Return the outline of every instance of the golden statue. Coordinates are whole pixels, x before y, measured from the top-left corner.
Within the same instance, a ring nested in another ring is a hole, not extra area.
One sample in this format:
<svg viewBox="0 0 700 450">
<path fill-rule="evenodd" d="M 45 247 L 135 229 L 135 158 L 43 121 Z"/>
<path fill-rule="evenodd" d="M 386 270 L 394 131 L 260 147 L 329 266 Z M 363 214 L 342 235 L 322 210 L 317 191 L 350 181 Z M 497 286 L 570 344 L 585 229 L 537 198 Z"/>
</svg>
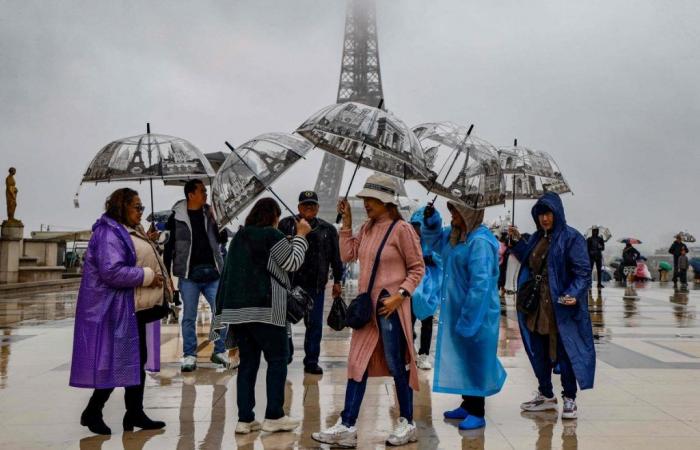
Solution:
<svg viewBox="0 0 700 450">
<path fill-rule="evenodd" d="M 17 205 L 17 195 L 18 191 L 14 177 L 16 173 L 16 169 L 14 167 L 10 167 L 9 174 L 6 179 L 6 198 L 8 219 L 7 222 L 11 223 L 15 223 L 20 222 L 14 218 Z"/>
</svg>

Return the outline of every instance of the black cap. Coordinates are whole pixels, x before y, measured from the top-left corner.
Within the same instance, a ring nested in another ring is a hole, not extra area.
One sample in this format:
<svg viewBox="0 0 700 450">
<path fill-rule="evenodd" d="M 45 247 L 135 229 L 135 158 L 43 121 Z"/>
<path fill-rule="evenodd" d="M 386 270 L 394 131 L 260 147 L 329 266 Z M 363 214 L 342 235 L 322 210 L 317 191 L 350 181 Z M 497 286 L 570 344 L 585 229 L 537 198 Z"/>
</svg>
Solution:
<svg viewBox="0 0 700 450">
<path fill-rule="evenodd" d="M 318 195 L 313 191 L 304 191 L 300 193 L 299 198 L 299 204 L 311 203 L 318 204 L 319 204 L 318 197 Z"/>
</svg>

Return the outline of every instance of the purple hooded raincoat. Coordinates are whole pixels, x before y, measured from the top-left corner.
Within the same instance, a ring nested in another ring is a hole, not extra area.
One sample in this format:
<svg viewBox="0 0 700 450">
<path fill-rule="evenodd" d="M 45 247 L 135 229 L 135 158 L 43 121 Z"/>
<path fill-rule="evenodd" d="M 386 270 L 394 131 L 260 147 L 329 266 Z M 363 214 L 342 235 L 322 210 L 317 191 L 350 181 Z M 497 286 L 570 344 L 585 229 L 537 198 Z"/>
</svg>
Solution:
<svg viewBox="0 0 700 450">
<path fill-rule="evenodd" d="M 138 385 L 140 381 L 139 339 L 135 311 L 134 288 L 143 284 L 144 270 L 136 266 L 135 250 L 130 236 L 124 227 L 104 214 L 93 226 L 93 233 L 84 260 L 82 280 L 77 300 L 70 386 L 85 388 L 108 388 Z"/>
</svg>

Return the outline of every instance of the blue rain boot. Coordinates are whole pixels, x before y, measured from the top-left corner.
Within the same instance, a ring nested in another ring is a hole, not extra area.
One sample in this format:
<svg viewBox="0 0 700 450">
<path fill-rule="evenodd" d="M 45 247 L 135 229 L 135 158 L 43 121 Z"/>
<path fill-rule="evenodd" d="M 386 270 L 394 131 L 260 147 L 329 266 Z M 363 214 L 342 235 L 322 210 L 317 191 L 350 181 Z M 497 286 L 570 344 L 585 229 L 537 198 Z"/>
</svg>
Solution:
<svg viewBox="0 0 700 450">
<path fill-rule="evenodd" d="M 458 426 L 460 430 L 472 430 L 477 429 L 484 428 L 486 424 L 484 417 L 479 417 L 470 415 L 464 419 Z"/>
<path fill-rule="evenodd" d="M 467 418 L 468 416 L 468 412 L 464 409 L 461 407 L 455 408 L 457 409 L 446 411 L 444 413 L 444 418 L 447 419 L 457 419 L 462 420 Z"/>
</svg>

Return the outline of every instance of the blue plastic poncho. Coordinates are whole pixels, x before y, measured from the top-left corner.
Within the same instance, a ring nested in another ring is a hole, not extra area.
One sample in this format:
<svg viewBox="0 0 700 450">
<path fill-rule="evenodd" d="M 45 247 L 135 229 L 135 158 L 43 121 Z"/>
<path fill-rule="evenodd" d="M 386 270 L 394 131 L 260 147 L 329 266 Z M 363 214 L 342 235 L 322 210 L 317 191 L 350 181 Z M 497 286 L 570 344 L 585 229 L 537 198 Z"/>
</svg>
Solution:
<svg viewBox="0 0 700 450">
<path fill-rule="evenodd" d="M 558 195 L 550 192 L 543 195 L 532 208 L 532 216 L 539 229 L 527 241 L 521 240 L 511 251 L 522 264 L 518 280 L 519 287 L 531 277 L 527 262 L 530 255 L 543 233 L 539 226 L 538 212 L 548 209 L 554 213 L 554 223 L 547 263 L 549 284 L 557 327 L 560 337 L 571 363 L 579 386 L 582 390 L 592 388 L 594 383 L 596 359 L 591 323 L 588 307 L 588 290 L 591 274 L 586 241 L 578 231 L 567 225 L 562 202 Z M 518 313 L 521 334 L 526 352 L 531 361 L 533 357 L 530 341 L 530 332 L 525 323 L 525 314 Z M 575 306 L 566 306 L 558 303 L 557 298 L 567 295 L 574 297 L 578 300 Z"/>
<path fill-rule="evenodd" d="M 441 238 L 443 267 L 444 272 L 436 349 L 433 391 L 474 396 L 489 396 L 500 392 L 506 378 L 506 373 L 497 356 L 500 315 L 500 306 L 497 287 L 498 275 L 498 242 L 488 228 L 481 225 L 466 236 L 466 241 L 453 246 L 449 243 L 450 227 L 443 230 Z"/>
<path fill-rule="evenodd" d="M 442 264 L 439 245 L 442 232 L 442 219 L 440 214 L 436 209 L 432 216 L 428 218 L 424 217 L 424 213 L 425 207 L 422 207 L 411 216 L 410 223 L 420 223 L 420 240 L 422 251 L 424 256 L 431 255 L 433 264 L 426 264 L 426 271 L 424 276 L 412 296 L 412 306 L 414 315 L 421 321 L 435 314 L 437 307 L 439 303 L 442 279 Z"/>
</svg>

